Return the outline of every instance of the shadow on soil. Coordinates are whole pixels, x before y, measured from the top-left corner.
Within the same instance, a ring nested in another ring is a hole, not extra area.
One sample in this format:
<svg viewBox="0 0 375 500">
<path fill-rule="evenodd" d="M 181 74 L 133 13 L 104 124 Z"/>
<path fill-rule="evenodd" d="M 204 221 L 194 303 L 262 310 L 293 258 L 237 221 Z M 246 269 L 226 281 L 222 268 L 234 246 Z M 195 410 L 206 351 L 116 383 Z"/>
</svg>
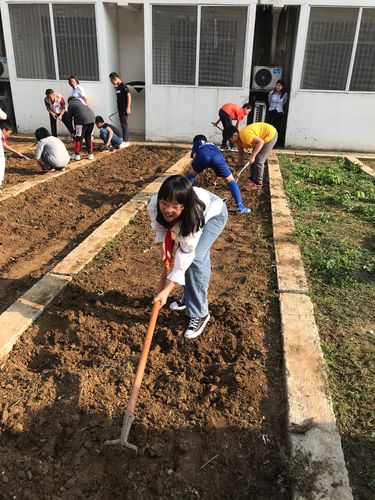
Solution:
<svg viewBox="0 0 375 500">
<path fill-rule="evenodd" d="M 148 291 L 140 297 L 126 295 L 115 291 L 90 293 L 76 285 L 67 287 L 69 293 L 55 299 L 52 307 L 43 314 L 36 332 L 9 360 L 10 365 L 18 357 L 11 381 L 5 376 L 7 390 L 15 392 L 12 404 L 3 405 L 0 459 L 2 464 L 2 498 L 43 499 L 165 499 L 289 499 L 291 481 L 283 431 L 285 403 L 280 393 L 280 380 L 275 381 L 275 364 L 281 364 L 279 357 L 271 354 L 266 360 L 267 383 L 269 387 L 259 402 L 259 412 L 249 421 L 241 419 L 241 404 L 247 420 L 252 400 L 241 399 L 243 373 L 237 366 L 242 358 L 241 347 L 234 345 L 217 357 L 207 349 L 206 338 L 188 344 L 179 336 L 184 324 L 184 317 L 161 312 L 151 349 L 134 421 L 128 440 L 139 447 L 139 455 L 116 446 L 104 446 L 105 440 L 119 437 L 126 404 L 149 316 Z M 98 319 L 105 331 L 110 324 L 111 332 L 119 332 L 127 324 L 116 347 L 104 341 L 109 332 L 96 330 L 92 327 Z M 211 310 L 213 321 L 220 325 L 223 305 L 212 305 Z M 255 363 L 262 357 L 261 348 L 254 347 L 245 355 Z M 75 310 L 75 321 L 63 312 L 65 308 Z M 282 415 L 275 424 L 275 411 Z M 264 343 L 272 342 L 270 331 Z M 114 360 L 119 349 L 122 356 Z M 239 415 L 234 409 L 239 404 Z"/>
</svg>

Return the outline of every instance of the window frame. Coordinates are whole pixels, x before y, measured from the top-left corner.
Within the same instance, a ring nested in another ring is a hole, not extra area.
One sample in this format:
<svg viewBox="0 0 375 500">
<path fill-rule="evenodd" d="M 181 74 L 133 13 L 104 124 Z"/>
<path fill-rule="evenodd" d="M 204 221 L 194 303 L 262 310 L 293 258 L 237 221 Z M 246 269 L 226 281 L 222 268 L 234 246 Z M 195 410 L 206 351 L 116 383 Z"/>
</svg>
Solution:
<svg viewBox="0 0 375 500">
<path fill-rule="evenodd" d="M 66 81 L 66 78 L 60 78 L 60 72 L 58 62 L 57 44 L 56 39 L 53 11 L 53 5 L 59 3 L 52 1 L 44 2 L 42 1 L 39 3 L 48 5 L 48 10 L 50 22 L 52 42 L 53 57 L 55 68 L 55 78 L 43 78 L 21 77 L 17 76 L 17 70 L 15 79 L 21 81 L 45 82 L 46 81 Z M 100 49 L 98 41 L 98 32 L 99 34 L 98 26 L 97 3 L 92 1 L 88 2 L 82 0 L 77 2 L 73 2 L 68 0 L 63 4 L 70 5 L 74 5 L 77 3 L 81 3 L 87 5 L 94 5 L 95 22 L 98 66 L 98 80 L 86 80 L 80 77 L 80 82 L 91 83 L 99 83 L 102 81 L 100 67 L 101 66 L 100 59 Z M 10 16 L 9 5 L 15 4 L 18 5 L 28 5 L 32 3 L 26 0 L 23 2 L 8 2 L 8 18 L 10 23 Z M 16 55 L 13 49 L 13 39 L 12 42 L 12 48 L 15 65 L 16 65 L 16 60 L 15 62 Z"/>
<path fill-rule="evenodd" d="M 358 9 L 356 25 L 352 48 L 346 80 L 345 89 L 310 89 L 302 88 L 303 69 L 307 43 L 307 38 L 308 30 L 306 34 L 300 78 L 299 87 L 298 91 L 304 93 L 352 94 L 375 94 L 375 91 L 371 90 L 367 91 L 361 90 L 350 90 L 350 87 L 353 71 L 357 48 L 362 18 L 363 9 L 375 9 L 375 7 L 367 7 L 345 6 L 346 7 L 330 5 L 328 6 L 311 6 L 310 9 L 307 27 L 308 29 L 309 27 L 311 11 L 314 7 L 335 8 L 356 8 Z"/>
<path fill-rule="evenodd" d="M 249 5 L 235 5 L 237 6 L 246 8 L 246 22 L 244 48 L 244 57 L 242 69 L 242 82 L 241 86 L 233 86 L 199 85 L 200 48 L 202 8 L 208 7 L 225 8 L 229 9 L 233 7 L 232 5 L 223 5 L 200 4 L 196 5 L 191 5 L 197 8 L 197 24 L 196 39 L 195 80 L 194 85 L 186 84 L 164 84 L 154 83 L 154 77 L 153 66 L 151 69 L 151 77 L 152 85 L 160 87 L 160 86 L 176 88 L 209 89 L 223 89 L 221 90 L 231 89 L 240 90 L 244 88 L 245 77 L 246 59 L 248 36 L 249 36 L 248 29 L 249 23 L 248 23 L 250 12 Z M 153 26 L 153 7 L 168 7 L 168 4 L 151 4 L 151 26 Z M 151 53 L 153 53 L 153 39 L 151 36 Z M 183 6 L 187 4 L 179 4 L 178 6 Z"/>
</svg>

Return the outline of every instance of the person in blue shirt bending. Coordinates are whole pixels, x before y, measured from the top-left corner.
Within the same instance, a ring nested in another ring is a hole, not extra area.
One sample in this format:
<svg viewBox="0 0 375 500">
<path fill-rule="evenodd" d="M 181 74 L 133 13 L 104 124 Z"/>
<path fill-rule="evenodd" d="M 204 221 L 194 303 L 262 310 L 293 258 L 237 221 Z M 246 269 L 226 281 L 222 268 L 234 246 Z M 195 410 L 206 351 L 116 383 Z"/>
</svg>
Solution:
<svg viewBox="0 0 375 500">
<path fill-rule="evenodd" d="M 193 145 L 191 153 L 191 158 L 193 158 L 191 171 L 187 175 L 188 180 L 193 184 L 194 184 L 196 176 L 207 168 L 211 168 L 215 173 L 217 177 L 224 178 L 228 185 L 228 187 L 237 206 L 237 213 L 246 214 L 251 212 L 250 208 L 244 206 L 239 188 L 236 180 L 235 180 L 231 171 L 227 165 L 223 156 L 219 149 L 215 144 L 208 142 L 206 137 L 203 135 L 196 135 L 193 140 Z"/>
</svg>

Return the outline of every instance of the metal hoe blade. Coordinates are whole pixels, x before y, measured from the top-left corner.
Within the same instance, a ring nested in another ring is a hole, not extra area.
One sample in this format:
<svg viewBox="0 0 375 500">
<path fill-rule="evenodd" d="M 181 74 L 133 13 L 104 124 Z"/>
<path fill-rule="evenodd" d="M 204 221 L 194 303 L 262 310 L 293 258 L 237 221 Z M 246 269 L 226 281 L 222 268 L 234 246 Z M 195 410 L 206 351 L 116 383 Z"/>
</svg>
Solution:
<svg viewBox="0 0 375 500">
<path fill-rule="evenodd" d="M 128 443 L 128 438 L 131 426 L 134 419 L 134 414 L 130 413 L 131 412 L 126 412 L 124 416 L 123 421 L 120 438 L 115 440 L 109 440 L 105 441 L 104 445 L 115 445 L 119 444 L 125 447 L 134 450 L 137 454 L 138 450 L 138 446 Z"/>
</svg>

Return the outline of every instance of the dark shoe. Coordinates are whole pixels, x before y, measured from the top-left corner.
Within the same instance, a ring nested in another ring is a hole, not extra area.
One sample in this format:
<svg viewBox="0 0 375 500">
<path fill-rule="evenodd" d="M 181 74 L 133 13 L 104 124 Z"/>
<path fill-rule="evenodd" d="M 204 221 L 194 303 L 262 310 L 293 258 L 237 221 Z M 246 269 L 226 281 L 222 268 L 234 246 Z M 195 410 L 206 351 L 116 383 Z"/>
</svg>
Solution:
<svg viewBox="0 0 375 500">
<path fill-rule="evenodd" d="M 182 298 L 172 302 L 169 306 L 170 309 L 173 310 L 177 311 L 178 310 L 182 310 L 186 309 L 186 304 L 185 306 L 184 298 Z"/>
<path fill-rule="evenodd" d="M 184 337 L 188 339 L 193 339 L 199 336 L 203 331 L 210 318 L 210 314 L 209 314 L 204 317 L 201 318 L 197 317 L 190 318 L 189 324 L 184 334 Z"/>
<path fill-rule="evenodd" d="M 46 173 L 54 172 L 56 170 L 48 165 L 43 165 L 43 172 Z"/>
</svg>

